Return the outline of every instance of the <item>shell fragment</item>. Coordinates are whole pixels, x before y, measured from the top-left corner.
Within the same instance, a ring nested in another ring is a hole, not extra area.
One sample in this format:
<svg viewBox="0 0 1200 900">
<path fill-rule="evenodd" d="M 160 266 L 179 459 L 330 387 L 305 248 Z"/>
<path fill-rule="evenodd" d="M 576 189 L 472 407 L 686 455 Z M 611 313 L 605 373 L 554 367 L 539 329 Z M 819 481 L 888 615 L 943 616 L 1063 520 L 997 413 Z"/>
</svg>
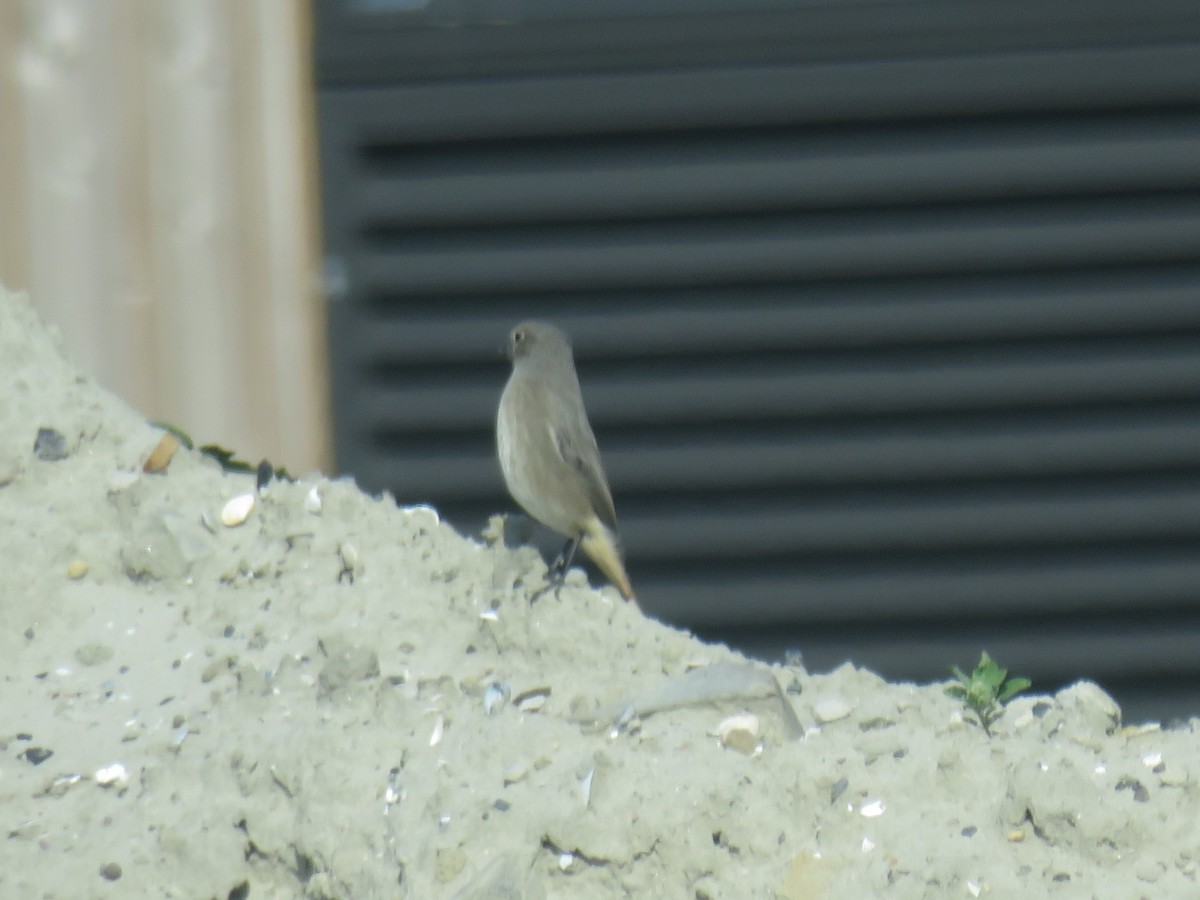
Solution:
<svg viewBox="0 0 1200 900">
<path fill-rule="evenodd" d="M 247 520 L 255 505 L 255 495 L 251 493 L 246 493 L 234 497 L 227 501 L 222 510 L 221 515 L 222 524 L 228 527 L 235 527 L 241 525 Z"/>
<path fill-rule="evenodd" d="M 721 745 L 727 749 L 732 749 L 747 755 L 753 755 L 761 751 L 762 745 L 760 740 L 761 726 L 759 718 L 754 714 L 744 713 L 727 717 L 718 725 L 717 732 Z"/>
</svg>

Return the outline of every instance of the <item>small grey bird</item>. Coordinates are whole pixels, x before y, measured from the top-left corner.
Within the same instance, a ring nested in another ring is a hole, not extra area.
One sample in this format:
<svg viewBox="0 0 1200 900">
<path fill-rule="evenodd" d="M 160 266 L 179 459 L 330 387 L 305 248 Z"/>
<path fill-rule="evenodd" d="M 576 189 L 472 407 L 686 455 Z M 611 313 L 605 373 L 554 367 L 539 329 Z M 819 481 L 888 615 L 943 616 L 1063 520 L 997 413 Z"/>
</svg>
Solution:
<svg viewBox="0 0 1200 900">
<path fill-rule="evenodd" d="M 582 548 L 627 599 L 636 600 L 623 563 L 618 541 L 615 509 L 602 467 L 598 447 L 584 407 L 569 338 L 562 330 L 545 322 L 525 321 L 509 333 L 508 354 L 514 368 L 501 397 L 497 419 L 497 446 L 500 465 L 509 493 L 530 516 L 569 539 L 554 568 L 561 571 L 568 567 L 577 548 Z"/>
</svg>

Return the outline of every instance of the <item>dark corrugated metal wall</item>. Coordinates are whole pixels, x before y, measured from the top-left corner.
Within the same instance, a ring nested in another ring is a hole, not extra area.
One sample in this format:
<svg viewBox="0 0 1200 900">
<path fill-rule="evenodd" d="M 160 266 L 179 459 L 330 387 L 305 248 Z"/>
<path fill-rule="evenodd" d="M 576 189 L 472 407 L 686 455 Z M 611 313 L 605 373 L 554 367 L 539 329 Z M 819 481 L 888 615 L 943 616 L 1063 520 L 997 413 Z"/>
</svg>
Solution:
<svg viewBox="0 0 1200 900">
<path fill-rule="evenodd" d="M 369 488 L 390 488 L 402 502 L 431 501 L 464 527 L 478 527 L 488 512 L 511 509 L 493 459 L 492 414 L 508 369 L 498 352 L 509 325 L 527 316 L 553 317 L 574 335 L 584 391 L 616 497 L 632 578 L 649 613 L 767 655 L 795 646 L 815 669 L 851 658 L 893 677 L 938 678 L 950 662 L 970 663 L 981 647 L 1046 688 L 1082 675 L 1102 681 L 1134 717 L 1200 712 L 1200 89 L 1200 15 L 1191 4 L 1159 0 L 1145 4 L 855 4 L 782 7 L 560 22 L 534 2 L 505 6 L 517 25 L 465 20 L 452 27 L 333 3 L 317 5 L 320 117 L 339 465 Z"/>
</svg>

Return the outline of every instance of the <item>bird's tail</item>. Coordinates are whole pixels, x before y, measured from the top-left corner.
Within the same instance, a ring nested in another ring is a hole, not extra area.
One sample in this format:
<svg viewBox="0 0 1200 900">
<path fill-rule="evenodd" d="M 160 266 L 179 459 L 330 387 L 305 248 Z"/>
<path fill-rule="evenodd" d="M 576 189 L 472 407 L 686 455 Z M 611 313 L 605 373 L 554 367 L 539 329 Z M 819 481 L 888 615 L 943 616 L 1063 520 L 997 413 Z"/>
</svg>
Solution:
<svg viewBox="0 0 1200 900">
<path fill-rule="evenodd" d="M 636 599 L 622 560 L 620 548 L 615 534 L 596 517 L 592 516 L 587 523 L 580 541 L 580 546 L 617 588 L 625 599 L 636 603 Z"/>
</svg>

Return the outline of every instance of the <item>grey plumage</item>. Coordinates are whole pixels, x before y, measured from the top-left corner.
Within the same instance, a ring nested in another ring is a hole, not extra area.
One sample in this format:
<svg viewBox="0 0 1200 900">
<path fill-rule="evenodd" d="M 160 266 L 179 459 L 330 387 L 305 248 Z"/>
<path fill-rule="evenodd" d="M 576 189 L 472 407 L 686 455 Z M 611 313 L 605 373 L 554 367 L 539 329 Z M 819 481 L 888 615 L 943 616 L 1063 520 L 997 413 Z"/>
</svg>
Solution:
<svg viewBox="0 0 1200 900">
<path fill-rule="evenodd" d="M 497 419 L 497 452 L 507 487 L 517 503 L 536 520 L 576 541 L 629 600 L 634 596 L 620 555 L 615 508 L 605 477 L 597 444 L 585 411 L 569 340 L 564 332 L 547 322 L 523 322 L 510 331 L 508 353 L 514 368 L 501 398 Z"/>
</svg>

